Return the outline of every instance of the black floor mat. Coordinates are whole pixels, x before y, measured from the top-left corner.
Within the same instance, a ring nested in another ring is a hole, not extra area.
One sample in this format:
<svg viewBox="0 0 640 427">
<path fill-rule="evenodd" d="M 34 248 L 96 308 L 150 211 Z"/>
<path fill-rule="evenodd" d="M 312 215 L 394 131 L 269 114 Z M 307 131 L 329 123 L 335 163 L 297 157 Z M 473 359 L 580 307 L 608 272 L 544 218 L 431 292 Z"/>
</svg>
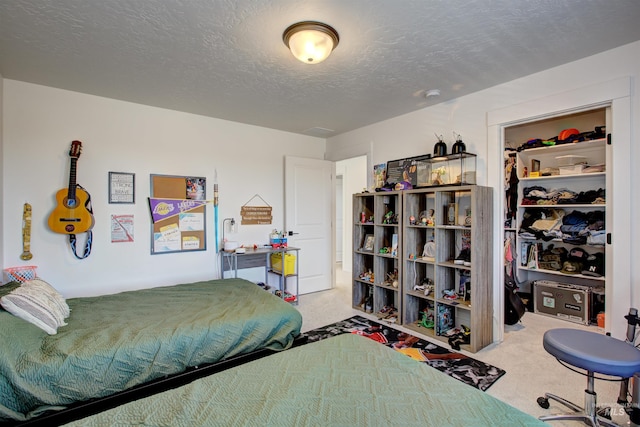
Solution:
<svg viewBox="0 0 640 427">
<path fill-rule="evenodd" d="M 360 316 L 354 317 L 303 333 L 309 343 L 317 341 L 337 335 L 347 333 L 354 333 L 365 336 L 405 354 L 419 361 L 426 363 L 444 373 L 467 384 L 484 391 L 497 381 L 506 371 L 457 352 L 453 352 L 436 344 L 395 329 L 388 325 L 379 323 Z"/>
</svg>

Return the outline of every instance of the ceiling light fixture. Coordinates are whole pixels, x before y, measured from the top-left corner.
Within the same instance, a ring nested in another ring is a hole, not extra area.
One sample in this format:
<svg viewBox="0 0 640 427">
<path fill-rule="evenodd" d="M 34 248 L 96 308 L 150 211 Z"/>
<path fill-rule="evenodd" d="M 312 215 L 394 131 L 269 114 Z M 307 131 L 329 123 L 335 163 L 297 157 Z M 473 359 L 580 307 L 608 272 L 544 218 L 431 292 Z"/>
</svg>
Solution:
<svg viewBox="0 0 640 427">
<path fill-rule="evenodd" d="M 339 43 L 339 36 L 335 29 L 326 24 L 314 21 L 304 21 L 293 24 L 286 29 L 283 34 L 283 41 L 297 59 L 307 64 L 316 64 L 325 60 Z"/>
</svg>

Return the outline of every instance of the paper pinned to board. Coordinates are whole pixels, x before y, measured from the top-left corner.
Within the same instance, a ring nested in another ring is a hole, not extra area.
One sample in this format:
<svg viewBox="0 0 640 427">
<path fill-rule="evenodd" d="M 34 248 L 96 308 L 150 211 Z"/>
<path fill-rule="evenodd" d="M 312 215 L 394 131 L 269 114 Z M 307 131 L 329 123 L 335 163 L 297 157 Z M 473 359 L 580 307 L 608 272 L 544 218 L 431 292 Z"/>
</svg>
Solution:
<svg viewBox="0 0 640 427">
<path fill-rule="evenodd" d="M 199 249 L 200 247 L 200 240 L 198 237 L 194 236 L 184 236 L 182 239 L 182 250 L 192 250 Z"/>
<path fill-rule="evenodd" d="M 154 233 L 154 251 L 157 252 L 178 251 L 181 247 L 180 235 L 180 231 L 177 224 L 171 224 L 161 228 L 159 232 Z"/>
<path fill-rule="evenodd" d="M 179 228 L 181 232 L 188 231 L 199 231 L 204 230 L 204 214 L 200 212 L 184 212 L 179 214 Z"/>
</svg>

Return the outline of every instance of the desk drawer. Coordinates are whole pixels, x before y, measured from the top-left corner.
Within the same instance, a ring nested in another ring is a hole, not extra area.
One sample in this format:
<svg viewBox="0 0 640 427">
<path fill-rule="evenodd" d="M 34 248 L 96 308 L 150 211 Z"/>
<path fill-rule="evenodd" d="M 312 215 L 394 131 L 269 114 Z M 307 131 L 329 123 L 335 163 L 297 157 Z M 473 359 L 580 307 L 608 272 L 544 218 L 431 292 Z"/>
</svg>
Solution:
<svg viewBox="0 0 640 427">
<path fill-rule="evenodd" d="M 265 254 L 254 254 L 246 253 L 248 254 L 236 255 L 237 261 L 237 265 L 238 269 L 244 269 L 260 267 L 264 268 L 266 265 L 266 258 Z M 224 271 L 234 270 L 234 256 L 228 256 L 223 259 L 223 267 Z"/>
</svg>

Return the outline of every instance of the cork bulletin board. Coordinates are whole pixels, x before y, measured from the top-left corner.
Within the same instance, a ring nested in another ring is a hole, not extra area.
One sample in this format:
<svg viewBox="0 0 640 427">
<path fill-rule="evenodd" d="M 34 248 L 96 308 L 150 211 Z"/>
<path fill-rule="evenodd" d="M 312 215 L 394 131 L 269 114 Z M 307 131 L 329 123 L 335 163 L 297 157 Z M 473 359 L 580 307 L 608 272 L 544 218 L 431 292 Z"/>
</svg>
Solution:
<svg viewBox="0 0 640 427">
<path fill-rule="evenodd" d="M 161 219 L 152 221 L 151 230 L 151 254 L 171 253 L 206 250 L 206 178 L 202 177 L 184 176 L 156 175 L 152 174 L 150 178 L 151 192 L 151 198 L 158 199 L 166 199 L 154 207 L 165 216 Z"/>
</svg>

